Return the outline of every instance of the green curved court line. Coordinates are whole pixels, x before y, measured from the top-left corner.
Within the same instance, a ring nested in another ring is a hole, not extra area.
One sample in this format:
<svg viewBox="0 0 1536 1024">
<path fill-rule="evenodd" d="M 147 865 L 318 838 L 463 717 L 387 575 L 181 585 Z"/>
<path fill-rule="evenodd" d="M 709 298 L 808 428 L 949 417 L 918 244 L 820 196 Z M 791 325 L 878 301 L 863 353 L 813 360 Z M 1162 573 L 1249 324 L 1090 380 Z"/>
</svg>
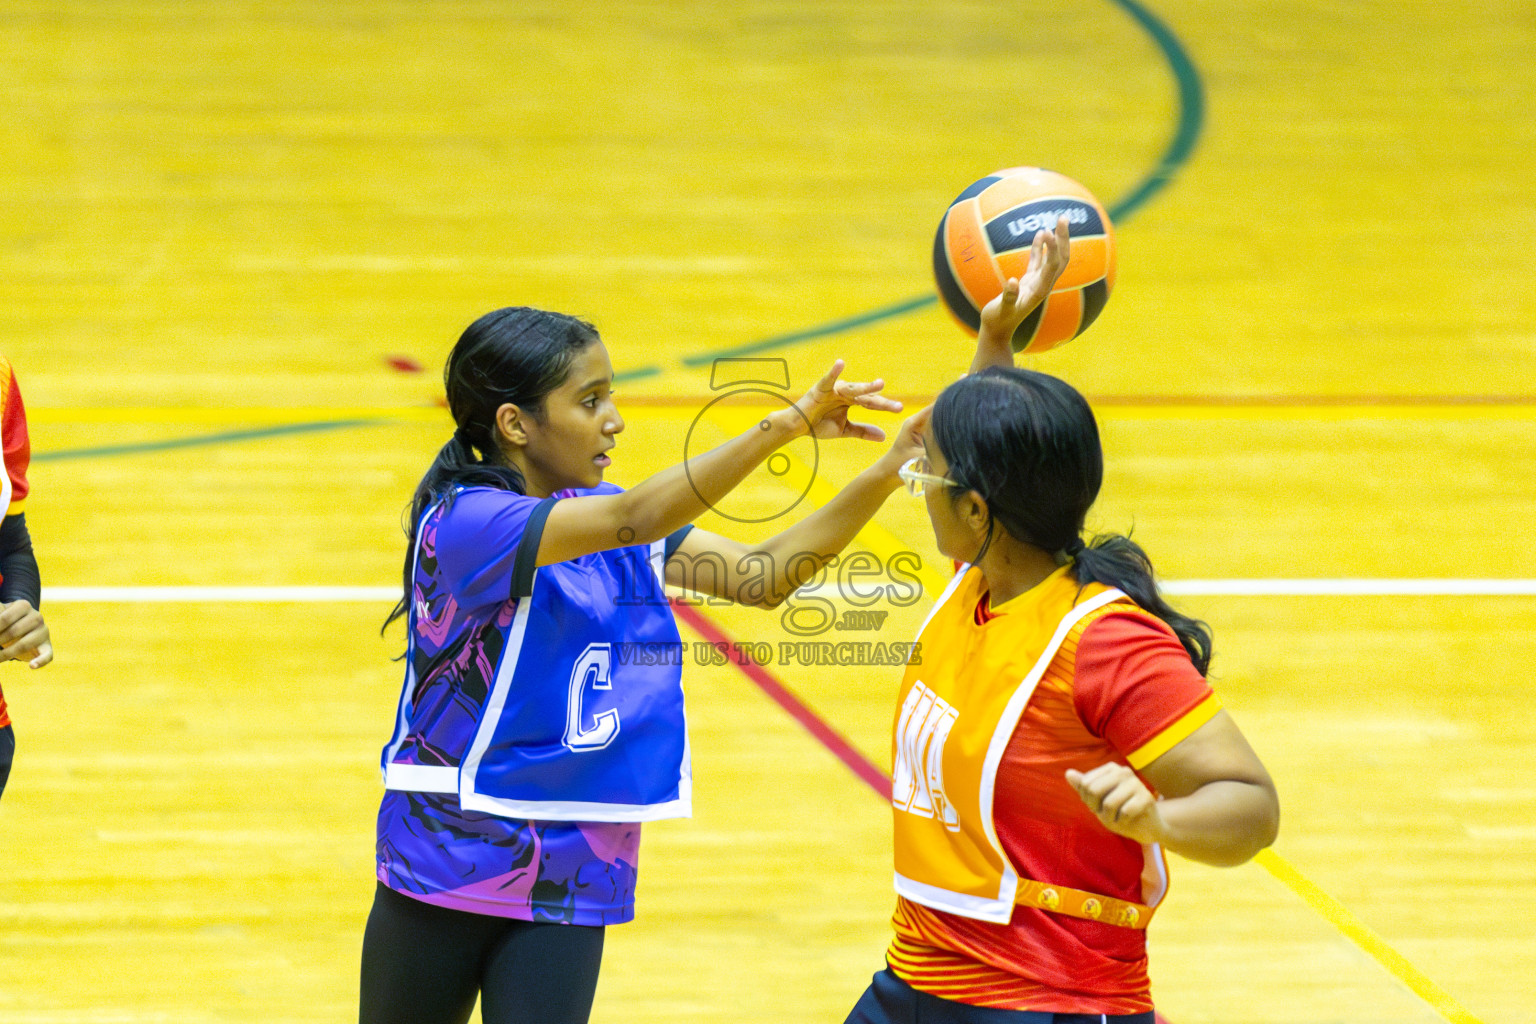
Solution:
<svg viewBox="0 0 1536 1024">
<path fill-rule="evenodd" d="M 1174 136 L 1157 165 L 1125 196 L 1116 201 L 1108 210 L 1112 221 L 1123 221 L 1169 184 L 1193 151 L 1204 124 L 1204 90 L 1200 76 L 1180 41 L 1168 26 L 1147 8 L 1135 0 L 1109 0 L 1122 8 L 1144 28 L 1163 53 L 1178 86 L 1179 98 L 1179 116 Z"/>
<path fill-rule="evenodd" d="M 202 446 L 289 435 L 377 425 L 391 421 L 386 416 L 375 419 L 353 419 L 318 421 L 280 425 L 264 428 L 239 431 L 231 431 L 146 442 L 39 452 L 32 455 L 32 462 L 61 461 L 84 458 L 141 454 L 181 448 Z"/>
<path fill-rule="evenodd" d="M 1174 136 L 1157 164 L 1131 191 L 1108 208 L 1112 221 L 1122 222 L 1168 185 L 1192 153 L 1201 131 L 1204 118 L 1203 82 L 1179 39 L 1165 23 L 1137 0 L 1108 0 L 1128 13 L 1149 35 L 1162 52 L 1178 84 L 1179 114 Z M 753 354 L 809 340 L 853 331 L 882 321 L 906 315 L 937 303 L 936 295 L 926 294 L 820 325 L 740 345 L 683 357 L 681 365 L 691 368 L 707 364 L 718 358 Z M 341 420 L 293 424 L 255 430 L 228 432 L 162 441 L 36 453 L 34 461 L 50 461 L 101 456 L 138 454 L 172 449 L 371 425 L 385 420 Z M 663 367 L 648 365 L 616 373 L 614 382 L 623 383 L 663 374 Z"/>
<path fill-rule="evenodd" d="M 1179 39 L 1165 23 L 1137 0 L 1108 0 L 1124 10 L 1144 29 L 1161 51 L 1177 83 L 1179 100 L 1179 114 L 1173 138 L 1156 165 L 1126 194 L 1107 208 L 1111 221 L 1121 223 L 1168 185 L 1193 152 L 1204 123 L 1204 88 L 1198 72 Z M 937 303 L 937 295 L 928 294 L 905 300 L 885 307 L 802 330 L 736 346 L 684 357 L 682 363 L 686 368 L 704 365 L 715 359 L 756 353 L 803 341 L 839 334 L 910 313 Z"/>
</svg>

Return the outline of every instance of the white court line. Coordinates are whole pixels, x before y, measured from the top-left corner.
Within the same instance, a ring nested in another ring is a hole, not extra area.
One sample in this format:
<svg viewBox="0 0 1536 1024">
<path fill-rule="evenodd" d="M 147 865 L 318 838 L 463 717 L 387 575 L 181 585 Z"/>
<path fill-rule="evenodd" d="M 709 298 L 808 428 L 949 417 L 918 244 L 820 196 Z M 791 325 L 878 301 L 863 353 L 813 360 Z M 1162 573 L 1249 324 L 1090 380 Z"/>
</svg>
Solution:
<svg viewBox="0 0 1536 1024">
<path fill-rule="evenodd" d="M 1339 579 L 1223 579 L 1162 581 L 1161 590 L 1172 596 L 1536 596 L 1536 579 L 1410 578 L 1343 578 Z M 76 587 L 44 587 L 42 596 L 45 603 L 305 603 L 396 602 L 402 592 L 398 586 L 130 586 Z"/>
<path fill-rule="evenodd" d="M 43 587 L 42 594 L 43 603 L 148 603 L 171 602 L 206 603 L 301 603 L 394 602 L 399 600 L 402 590 L 399 584 L 392 586 L 158 586 Z"/>
<path fill-rule="evenodd" d="M 1177 596 L 1509 596 L 1536 595 L 1536 579 L 1442 578 L 1363 578 L 1303 579 L 1224 579 L 1161 581 L 1160 587 L 1164 593 Z"/>
</svg>

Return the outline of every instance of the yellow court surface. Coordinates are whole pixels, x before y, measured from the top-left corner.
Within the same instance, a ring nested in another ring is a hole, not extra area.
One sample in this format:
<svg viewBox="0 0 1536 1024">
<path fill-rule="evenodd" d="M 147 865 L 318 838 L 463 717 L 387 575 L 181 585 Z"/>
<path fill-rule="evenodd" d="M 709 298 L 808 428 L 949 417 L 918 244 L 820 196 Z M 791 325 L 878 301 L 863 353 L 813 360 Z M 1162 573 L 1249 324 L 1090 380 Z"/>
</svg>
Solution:
<svg viewBox="0 0 1536 1024">
<path fill-rule="evenodd" d="M 626 486 L 752 424 L 761 407 L 721 402 L 717 358 L 781 359 L 796 392 L 838 358 L 917 408 L 966 369 L 970 342 L 932 302 L 931 238 L 946 205 L 970 182 L 1002 166 L 1050 166 L 1091 187 L 1117 219 L 1120 270 L 1113 297 L 1088 334 L 1027 364 L 1072 381 L 1098 411 L 1109 468 L 1091 530 L 1135 531 L 1180 607 L 1209 621 L 1217 641 L 1211 681 L 1277 780 L 1284 814 L 1279 842 L 1255 863 L 1224 871 L 1175 860 L 1173 892 L 1150 932 L 1154 995 L 1167 1024 L 1519 1024 L 1536 1019 L 1536 792 L 1524 775 L 1535 754 L 1536 555 L 1526 538 L 1536 505 L 1536 162 L 1536 9 L 1520 0 L 1344 5 L 1308 0 L 871 0 L 319 2 L 0 2 L 0 344 L 27 401 L 34 458 L 27 510 L 58 660 L 41 672 L 0 665 L 17 739 L 16 765 L 0 806 L 0 1024 L 354 1021 L 360 940 L 373 889 L 378 762 L 400 687 L 402 630 L 379 631 L 400 582 L 409 494 L 453 425 L 439 405 L 441 361 L 465 324 L 500 305 L 534 305 L 586 316 L 604 334 L 626 423 L 608 478 Z M 796 650 L 780 613 L 704 605 L 703 627 L 767 652 L 760 667 L 805 708 L 797 719 L 737 665 L 687 664 L 696 817 L 646 826 L 636 922 L 610 929 L 594 1021 L 840 1022 L 882 962 L 892 905 L 888 803 L 846 761 L 886 770 L 899 667 L 822 664 Z M 839 616 L 824 643 L 910 641 L 947 576 L 920 501 L 897 493 L 855 543 L 884 572 L 910 552 L 921 591 L 892 587 L 865 618 L 829 584 L 794 600 Z M 739 523 L 712 512 L 702 526 L 756 540 L 834 493 L 882 450 L 864 442 L 799 442 L 787 471 L 760 470 L 731 500 Z M 812 715 L 850 745 L 845 760 L 804 727 Z"/>
</svg>

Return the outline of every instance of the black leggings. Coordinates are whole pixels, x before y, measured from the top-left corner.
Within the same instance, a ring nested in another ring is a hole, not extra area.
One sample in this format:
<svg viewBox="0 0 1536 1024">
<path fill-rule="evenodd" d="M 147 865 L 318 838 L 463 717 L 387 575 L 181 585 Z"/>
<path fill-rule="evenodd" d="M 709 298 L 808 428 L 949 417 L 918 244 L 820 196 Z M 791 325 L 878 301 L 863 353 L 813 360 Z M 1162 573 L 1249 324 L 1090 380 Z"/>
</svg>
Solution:
<svg viewBox="0 0 1536 1024">
<path fill-rule="evenodd" d="M 15 745 L 13 728 L 8 725 L 0 729 L 0 795 L 3 793 L 12 765 Z"/>
<path fill-rule="evenodd" d="M 484 1024 L 585 1024 L 589 1018 L 597 981 L 605 932 L 603 927 L 534 923 L 441 908 L 397 893 L 379 883 L 363 940 L 359 1024 L 466 1024 L 480 996 Z"/>
</svg>

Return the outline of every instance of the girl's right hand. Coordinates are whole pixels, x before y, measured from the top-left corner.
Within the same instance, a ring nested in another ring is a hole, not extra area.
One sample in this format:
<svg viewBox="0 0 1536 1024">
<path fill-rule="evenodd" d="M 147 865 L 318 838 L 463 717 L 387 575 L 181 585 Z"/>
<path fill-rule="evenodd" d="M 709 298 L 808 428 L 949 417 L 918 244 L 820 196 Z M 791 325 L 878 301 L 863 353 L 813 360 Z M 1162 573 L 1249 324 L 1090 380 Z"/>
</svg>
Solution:
<svg viewBox="0 0 1536 1024">
<path fill-rule="evenodd" d="M 838 358 L 825 376 L 814 385 L 794 406 L 817 438 L 835 438 L 844 437 L 878 441 L 885 438 L 883 430 L 876 426 L 849 422 L 848 413 L 853 406 L 879 411 L 898 412 L 903 408 L 900 402 L 878 394 L 884 387 L 884 381 L 879 379 L 864 384 L 837 380 L 844 367 L 844 361 Z"/>
</svg>

